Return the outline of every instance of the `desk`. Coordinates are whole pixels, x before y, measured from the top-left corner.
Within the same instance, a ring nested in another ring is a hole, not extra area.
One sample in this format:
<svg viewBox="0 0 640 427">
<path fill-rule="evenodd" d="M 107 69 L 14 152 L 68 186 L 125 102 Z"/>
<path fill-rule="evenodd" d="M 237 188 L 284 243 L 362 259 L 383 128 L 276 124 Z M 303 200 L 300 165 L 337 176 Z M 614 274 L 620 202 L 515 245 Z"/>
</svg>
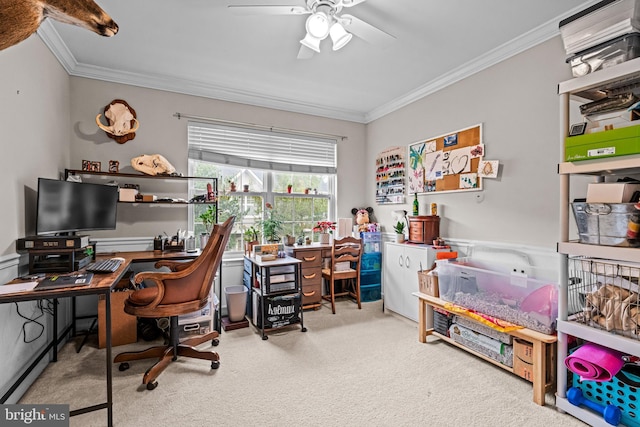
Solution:
<svg viewBox="0 0 640 427">
<path fill-rule="evenodd" d="M 42 359 L 47 354 L 52 350 L 52 362 L 57 361 L 57 345 L 73 330 L 73 324 L 68 327 L 58 336 L 57 319 L 57 299 L 64 298 L 91 295 L 104 295 L 105 299 L 106 347 L 106 378 L 107 398 L 106 402 L 70 411 L 70 416 L 74 416 L 103 409 L 107 409 L 107 425 L 111 427 L 113 423 L 112 374 L 111 312 L 111 291 L 129 269 L 130 265 L 135 262 L 150 262 L 168 259 L 172 260 L 191 259 L 197 257 L 199 253 L 147 251 L 139 251 L 135 252 L 120 252 L 97 255 L 98 259 L 103 258 L 120 257 L 125 259 L 113 274 L 94 274 L 91 285 L 48 290 L 17 292 L 16 293 L 0 295 L 0 304 L 48 299 L 54 299 L 53 318 L 53 339 L 26 370 L 0 399 L 0 404 L 4 404 Z M 20 280 L 15 280 L 10 283 L 18 283 Z M 220 327 L 220 321 L 216 326 Z"/>
</svg>

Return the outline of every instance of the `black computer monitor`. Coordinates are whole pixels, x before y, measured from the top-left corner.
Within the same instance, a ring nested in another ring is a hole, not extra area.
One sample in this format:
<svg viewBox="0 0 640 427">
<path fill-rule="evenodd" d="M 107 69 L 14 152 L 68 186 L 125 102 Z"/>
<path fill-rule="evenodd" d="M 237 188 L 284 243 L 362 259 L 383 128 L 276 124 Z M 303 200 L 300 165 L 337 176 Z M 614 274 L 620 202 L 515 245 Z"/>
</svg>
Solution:
<svg viewBox="0 0 640 427">
<path fill-rule="evenodd" d="M 39 178 L 38 182 L 36 235 L 69 234 L 86 231 L 115 229 L 118 198 L 118 186 L 76 182 Z"/>
</svg>

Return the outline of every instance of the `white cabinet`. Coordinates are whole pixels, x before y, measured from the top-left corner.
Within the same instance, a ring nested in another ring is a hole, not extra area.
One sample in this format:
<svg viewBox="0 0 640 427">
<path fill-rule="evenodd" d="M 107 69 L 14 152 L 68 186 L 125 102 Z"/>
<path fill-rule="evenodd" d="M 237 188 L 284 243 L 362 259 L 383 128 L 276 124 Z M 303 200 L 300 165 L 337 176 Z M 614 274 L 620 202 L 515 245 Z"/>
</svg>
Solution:
<svg viewBox="0 0 640 427">
<path fill-rule="evenodd" d="M 640 154 L 575 162 L 564 162 L 564 150 L 562 150 L 562 158 L 558 166 L 560 178 L 560 232 L 558 246 L 558 251 L 561 255 L 560 276 L 560 289 L 558 313 L 558 365 L 556 407 L 594 426 L 607 426 L 601 415 L 579 406 L 572 405 L 566 397 L 568 372 L 563 363 L 568 354 L 567 342 L 569 335 L 631 355 L 640 356 L 640 340 L 617 335 L 573 320 L 569 315 L 568 297 L 569 271 L 570 264 L 568 256 L 582 256 L 610 260 L 614 263 L 620 261 L 631 262 L 640 260 L 640 248 L 589 245 L 569 240 L 570 194 L 570 179 L 578 175 L 591 175 L 601 180 L 606 176 L 623 176 L 640 173 Z M 640 57 L 591 74 L 560 83 L 559 88 L 560 101 L 561 143 L 563 147 L 569 126 L 569 98 L 577 96 L 583 100 L 594 99 L 591 94 L 597 94 L 599 88 L 605 91 L 628 88 L 640 82 Z"/>
<path fill-rule="evenodd" d="M 430 268 L 434 262 L 437 250 L 428 246 L 393 243 L 385 243 L 383 267 L 384 278 L 383 285 L 384 304 L 385 308 L 417 322 L 418 318 L 418 303 L 413 293 L 419 290 L 417 271 L 421 268 L 426 269 Z"/>
</svg>

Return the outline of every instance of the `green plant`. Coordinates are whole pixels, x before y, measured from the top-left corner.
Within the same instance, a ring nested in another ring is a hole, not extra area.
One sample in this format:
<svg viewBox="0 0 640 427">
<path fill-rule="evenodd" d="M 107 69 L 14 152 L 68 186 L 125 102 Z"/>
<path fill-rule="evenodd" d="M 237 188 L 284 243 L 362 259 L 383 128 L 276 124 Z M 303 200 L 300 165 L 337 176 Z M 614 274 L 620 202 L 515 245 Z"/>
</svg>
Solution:
<svg viewBox="0 0 640 427">
<path fill-rule="evenodd" d="M 401 221 L 398 221 L 396 225 L 394 227 L 395 232 L 398 234 L 402 234 L 404 233 L 405 223 Z"/>
<path fill-rule="evenodd" d="M 266 203 L 265 208 L 266 206 L 265 218 L 259 222 L 259 225 L 262 229 L 264 237 L 266 238 L 268 242 L 277 242 L 280 240 L 279 233 L 282 232 L 283 226 L 283 222 L 275 211 L 270 203 Z"/>
<path fill-rule="evenodd" d="M 206 229 L 207 233 L 211 233 L 214 222 L 215 224 L 216 213 L 216 209 L 215 205 L 209 205 L 207 209 L 199 215 L 199 219 L 201 220 Z"/>
<path fill-rule="evenodd" d="M 245 230 L 244 235 L 244 240 L 248 242 L 258 241 L 259 231 L 255 227 L 251 226 L 249 228 Z"/>
</svg>

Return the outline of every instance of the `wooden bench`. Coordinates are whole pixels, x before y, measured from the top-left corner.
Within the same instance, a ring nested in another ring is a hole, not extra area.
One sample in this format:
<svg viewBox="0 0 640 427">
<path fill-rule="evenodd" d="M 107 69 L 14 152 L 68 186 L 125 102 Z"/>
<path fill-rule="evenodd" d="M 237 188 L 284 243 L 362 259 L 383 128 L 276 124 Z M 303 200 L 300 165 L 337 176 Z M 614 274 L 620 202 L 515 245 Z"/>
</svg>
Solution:
<svg viewBox="0 0 640 427">
<path fill-rule="evenodd" d="M 545 393 L 554 389 L 555 381 L 555 364 L 547 361 L 547 353 L 555 354 L 555 347 L 557 340 L 557 336 L 544 334 L 530 329 L 522 328 L 507 333 L 514 337 L 533 344 L 532 382 L 533 386 L 533 401 L 539 405 L 545 406 Z M 479 357 L 510 372 L 515 373 L 512 368 L 464 346 L 443 334 L 436 332 L 433 328 L 433 308 L 436 307 L 443 310 L 475 321 L 471 316 L 467 316 L 463 313 L 453 312 L 445 308 L 447 301 L 419 292 L 412 294 L 418 297 L 419 305 L 419 341 L 427 344 L 427 336 L 432 335 Z M 552 374 L 547 376 L 547 369 Z M 551 381 L 546 381 L 548 376 Z"/>
</svg>

